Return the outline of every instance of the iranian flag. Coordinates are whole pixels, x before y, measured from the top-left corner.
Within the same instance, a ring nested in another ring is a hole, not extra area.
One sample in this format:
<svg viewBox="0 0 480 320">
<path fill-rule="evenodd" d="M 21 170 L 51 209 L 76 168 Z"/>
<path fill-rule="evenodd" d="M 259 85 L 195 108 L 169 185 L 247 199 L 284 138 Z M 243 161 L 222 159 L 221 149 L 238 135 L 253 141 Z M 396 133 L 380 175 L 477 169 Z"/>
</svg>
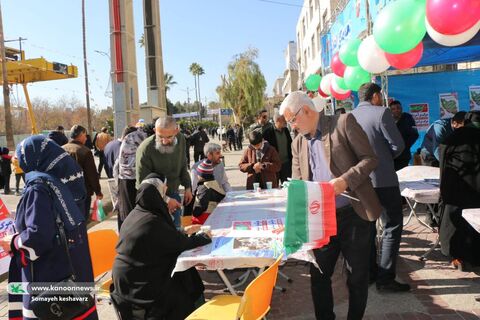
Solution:
<svg viewBox="0 0 480 320">
<path fill-rule="evenodd" d="M 284 246 L 288 255 L 299 250 L 307 250 L 319 248 L 329 243 L 331 236 L 335 236 L 337 231 L 336 220 L 335 196 L 333 186 L 327 182 L 315 182 L 296 180 L 291 180 L 288 186 L 287 211 L 285 223 L 284 242 Z"/>
</svg>

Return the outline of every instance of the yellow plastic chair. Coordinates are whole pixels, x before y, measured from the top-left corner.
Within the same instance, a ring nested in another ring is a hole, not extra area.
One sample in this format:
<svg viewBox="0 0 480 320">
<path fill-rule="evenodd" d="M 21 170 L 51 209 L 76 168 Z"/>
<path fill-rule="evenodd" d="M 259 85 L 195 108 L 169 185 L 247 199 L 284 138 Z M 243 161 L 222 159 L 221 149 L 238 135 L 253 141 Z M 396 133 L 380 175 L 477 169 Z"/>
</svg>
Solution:
<svg viewBox="0 0 480 320">
<path fill-rule="evenodd" d="M 247 287 L 243 296 L 223 295 L 216 296 L 189 315 L 186 320 L 235 320 L 255 320 L 264 318 L 270 309 L 271 298 L 278 272 L 278 267 L 283 255 L 283 253 L 270 267 L 251 282 Z"/>
<path fill-rule="evenodd" d="M 111 277 L 104 281 L 100 280 L 112 269 L 116 253 L 115 248 L 118 241 L 118 236 L 114 230 L 98 230 L 97 231 L 89 232 L 88 235 L 89 246 L 93 270 L 94 279 L 95 279 L 102 275 L 101 279 L 95 283 L 99 285 L 99 289 L 96 296 L 97 301 L 105 300 L 109 303 L 111 303 L 110 294 L 110 286 L 112 285 L 112 281 Z"/>
</svg>

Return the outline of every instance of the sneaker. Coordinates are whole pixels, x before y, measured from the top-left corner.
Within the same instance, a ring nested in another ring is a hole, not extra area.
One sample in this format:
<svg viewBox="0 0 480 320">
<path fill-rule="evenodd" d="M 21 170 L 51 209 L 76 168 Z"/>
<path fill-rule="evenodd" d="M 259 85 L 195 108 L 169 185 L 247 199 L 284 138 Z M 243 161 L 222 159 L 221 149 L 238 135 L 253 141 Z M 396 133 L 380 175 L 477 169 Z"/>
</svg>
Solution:
<svg viewBox="0 0 480 320">
<path fill-rule="evenodd" d="M 377 282 L 376 287 L 378 292 L 389 292 L 393 293 L 400 292 L 406 292 L 410 291 L 411 288 L 409 284 L 400 283 L 394 280 L 391 281 L 383 284 L 381 284 Z"/>
</svg>

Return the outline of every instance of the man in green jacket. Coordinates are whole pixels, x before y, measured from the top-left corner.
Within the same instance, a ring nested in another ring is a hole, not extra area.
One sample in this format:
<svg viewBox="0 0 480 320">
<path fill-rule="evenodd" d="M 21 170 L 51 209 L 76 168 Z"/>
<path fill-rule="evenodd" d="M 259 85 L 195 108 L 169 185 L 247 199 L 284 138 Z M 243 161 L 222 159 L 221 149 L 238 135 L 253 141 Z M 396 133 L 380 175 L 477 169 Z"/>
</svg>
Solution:
<svg viewBox="0 0 480 320">
<path fill-rule="evenodd" d="M 186 147 L 185 137 L 180 132 L 177 124 L 174 118 L 167 116 L 158 119 L 155 124 L 155 135 L 144 140 L 137 149 L 136 158 L 136 184 L 138 188 L 141 183 L 151 172 L 166 176 L 168 189 L 167 192 L 167 201 L 169 209 L 174 217 L 174 222 L 177 227 L 180 227 L 181 221 L 181 210 L 180 197 L 178 189 L 181 184 L 185 189 L 184 200 L 184 204 L 187 205 L 191 202 L 193 198 L 191 190 L 191 181 L 187 166 Z"/>
</svg>

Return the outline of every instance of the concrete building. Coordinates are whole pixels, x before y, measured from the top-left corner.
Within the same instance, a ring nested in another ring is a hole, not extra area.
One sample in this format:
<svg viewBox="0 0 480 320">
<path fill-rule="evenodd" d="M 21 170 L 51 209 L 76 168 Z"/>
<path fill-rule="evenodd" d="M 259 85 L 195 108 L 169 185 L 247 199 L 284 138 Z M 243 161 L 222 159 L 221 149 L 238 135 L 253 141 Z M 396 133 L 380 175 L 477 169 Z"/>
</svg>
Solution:
<svg viewBox="0 0 480 320">
<path fill-rule="evenodd" d="M 296 48 L 296 44 L 294 41 L 290 41 L 285 51 L 285 70 L 282 76 L 276 79 L 273 88 L 273 92 L 274 96 L 280 96 L 282 97 L 289 93 L 298 89 L 298 65 L 296 55 L 297 50 Z"/>
<path fill-rule="evenodd" d="M 340 2 L 345 2 L 345 0 L 305 0 L 296 27 L 297 45 L 297 61 L 299 69 L 298 88 L 302 87 L 305 79 L 311 74 L 320 73 L 321 69 L 321 37 L 322 31 L 328 29 L 330 26 L 331 17 L 339 13 L 337 9 L 340 7 Z"/>
</svg>

